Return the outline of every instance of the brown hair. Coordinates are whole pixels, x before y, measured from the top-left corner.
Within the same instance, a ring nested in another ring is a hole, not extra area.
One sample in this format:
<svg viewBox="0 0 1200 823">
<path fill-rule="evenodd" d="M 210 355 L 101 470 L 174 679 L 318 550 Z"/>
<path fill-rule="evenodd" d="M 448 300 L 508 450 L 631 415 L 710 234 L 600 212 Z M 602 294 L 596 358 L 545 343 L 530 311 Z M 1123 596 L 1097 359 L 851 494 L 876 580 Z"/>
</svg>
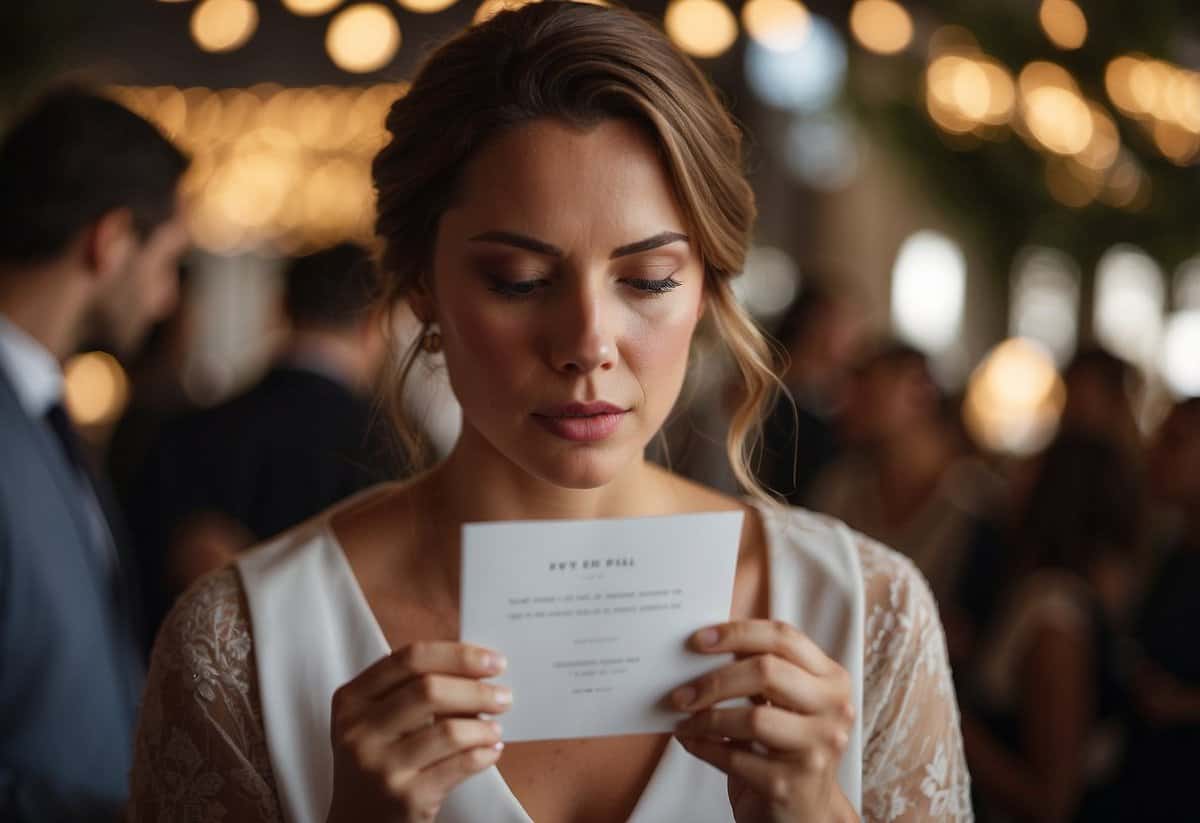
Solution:
<svg viewBox="0 0 1200 823">
<path fill-rule="evenodd" d="M 645 128 L 660 152 L 704 266 L 707 310 L 739 369 L 746 392 L 728 431 L 727 449 L 734 472 L 745 490 L 762 494 L 748 466 L 748 439 L 755 430 L 777 384 L 767 341 L 733 295 L 728 281 L 741 271 L 755 212 L 753 195 L 742 170 L 741 134 L 699 70 L 653 26 L 628 10 L 552 0 L 505 12 L 456 36 L 429 56 L 406 94 L 394 104 L 385 123 L 392 139 L 374 160 L 373 170 L 378 199 L 377 233 L 383 241 L 382 268 L 390 298 L 403 298 L 427 289 L 437 223 L 456 196 L 461 173 L 473 153 L 502 130 L 543 118 L 554 118 L 585 129 L 609 118 L 625 118 Z M 415 343 L 395 368 L 398 383 L 390 392 L 394 401 L 420 351 Z M 398 429 L 410 450 L 420 447 L 401 421 Z M 420 465 L 420 453 L 410 457 Z"/>
</svg>

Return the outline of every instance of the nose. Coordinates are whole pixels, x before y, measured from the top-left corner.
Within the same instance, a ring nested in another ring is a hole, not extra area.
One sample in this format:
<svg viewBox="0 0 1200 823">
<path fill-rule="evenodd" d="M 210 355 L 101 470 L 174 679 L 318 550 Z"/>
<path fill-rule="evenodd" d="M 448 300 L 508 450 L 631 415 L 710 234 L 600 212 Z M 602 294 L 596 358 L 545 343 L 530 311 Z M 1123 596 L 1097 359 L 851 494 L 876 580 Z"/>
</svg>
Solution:
<svg viewBox="0 0 1200 823">
<path fill-rule="evenodd" d="M 580 288 L 560 305 L 552 322 L 553 326 L 550 344 L 550 357 L 554 369 L 568 374 L 585 375 L 597 370 L 606 371 L 615 367 L 618 355 L 616 342 L 611 330 L 611 311 L 605 311 L 603 297 L 585 288 Z"/>
</svg>

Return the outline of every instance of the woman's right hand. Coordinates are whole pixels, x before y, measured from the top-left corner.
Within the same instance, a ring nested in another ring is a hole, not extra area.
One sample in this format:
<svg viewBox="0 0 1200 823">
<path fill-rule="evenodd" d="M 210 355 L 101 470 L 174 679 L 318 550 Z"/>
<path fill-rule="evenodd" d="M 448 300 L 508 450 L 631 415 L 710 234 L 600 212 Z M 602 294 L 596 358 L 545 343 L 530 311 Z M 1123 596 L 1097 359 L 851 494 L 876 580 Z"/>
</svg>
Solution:
<svg viewBox="0 0 1200 823">
<path fill-rule="evenodd" d="M 479 681 L 504 671 L 504 657 L 487 649 L 454 642 L 426 642 L 406 645 L 379 661 L 333 693 L 331 727 L 334 756 L 334 789 L 327 823 L 368 820 L 392 823 L 432 822 L 449 792 L 463 780 L 496 763 L 503 747 L 499 724 L 478 717 L 503 713 L 511 706 L 511 693 L 504 687 Z"/>
</svg>

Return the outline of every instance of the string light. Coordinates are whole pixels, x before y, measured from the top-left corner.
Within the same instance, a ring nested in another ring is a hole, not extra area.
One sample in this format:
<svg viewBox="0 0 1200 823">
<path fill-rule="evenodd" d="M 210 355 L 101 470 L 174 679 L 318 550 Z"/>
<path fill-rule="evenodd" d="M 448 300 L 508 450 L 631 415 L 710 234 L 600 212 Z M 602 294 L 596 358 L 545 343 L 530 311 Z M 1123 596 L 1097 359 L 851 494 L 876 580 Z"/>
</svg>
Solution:
<svg viewBox="0 0 1200 823">
<path fill-rule="evenodd" d="M 1044 31 L 1053 44 L 1064 50 L 1074 50 L 1080 48 L 1086 40 L 1088 29 L 1086 18 L 1080 7 L 1070 0 L 1043 0 L 1039 12 L 1039 21 Z"/>
<path fill-rule="evenodd" d="M 411 12 L 429 14 L 440 12 L 449 8 L 454 5 L 457 0 L 397 0 L 400 6 Z"/>
<path fill-rule="evenodd" d="M 258 9 L 251 0 L 203 0 L 193 11 L 191 18 L 191 33 L 198 46 L 205 51 L 220 53 L 238 49 L 250 39 L 258 25 Z"/>
<path fill-rule="evenodd" d="M 858 0 L 851 9 L 850 18 L 850 28 L 855 38 L 864 48 L 877 53 L 887 55 L 895 54 L 906 48 L 912 40 L 913 32 L 913 25 L 911 17 L 905 8 L 893 0 Z"/>
<path fill-rule="evenodd" d="M 326 49 L 331 59 L 339 68 L 352 73 L 366 73 L 376 71 L 387 65 L 394 57 L 401 43 L 401 30 L 393 14 L 383 5 L 376 3 L 363 3 L 346 8 L 337 14 L 330 22 L 326 37 Z"/>
<path fill-rule="evenodd" d="M 667 34 L 681 49 L 694 56 L 704 58 L 717 57 L 729 49 L 736 40 L 738 33 L 737 20 L 727 6 L 719 0 L 672 0 L 666 11 L 664 23 Z"/>
<path fill-rule="evenodd" d="M 293 13 L 300 16 L 318 16 L 329 12 L 341 5 L 344 0 L 282 0 L 284 7 Z"/>
</svg>

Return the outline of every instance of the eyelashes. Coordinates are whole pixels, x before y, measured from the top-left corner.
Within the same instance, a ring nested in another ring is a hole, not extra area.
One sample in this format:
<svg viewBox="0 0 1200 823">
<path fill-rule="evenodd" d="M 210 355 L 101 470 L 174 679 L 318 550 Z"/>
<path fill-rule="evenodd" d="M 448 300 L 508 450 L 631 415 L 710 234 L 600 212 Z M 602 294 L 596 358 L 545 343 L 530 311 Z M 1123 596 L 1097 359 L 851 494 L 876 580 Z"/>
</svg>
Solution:
<svg viewBox="0 0 1200 823">
<path fill-rule="evenodd" d="M 491 276 L 489 290 L 504 297 L 515 298 L 532 296 L 537 292 L 548 287 L 552 282 L 547 279 L 538 279 L 512 282 Z M 683 284 L 671 275 L 661 279 L 624 278 L 619 282 L 649 296 L 657 296 L 666 294 Z"/>
</svg>

